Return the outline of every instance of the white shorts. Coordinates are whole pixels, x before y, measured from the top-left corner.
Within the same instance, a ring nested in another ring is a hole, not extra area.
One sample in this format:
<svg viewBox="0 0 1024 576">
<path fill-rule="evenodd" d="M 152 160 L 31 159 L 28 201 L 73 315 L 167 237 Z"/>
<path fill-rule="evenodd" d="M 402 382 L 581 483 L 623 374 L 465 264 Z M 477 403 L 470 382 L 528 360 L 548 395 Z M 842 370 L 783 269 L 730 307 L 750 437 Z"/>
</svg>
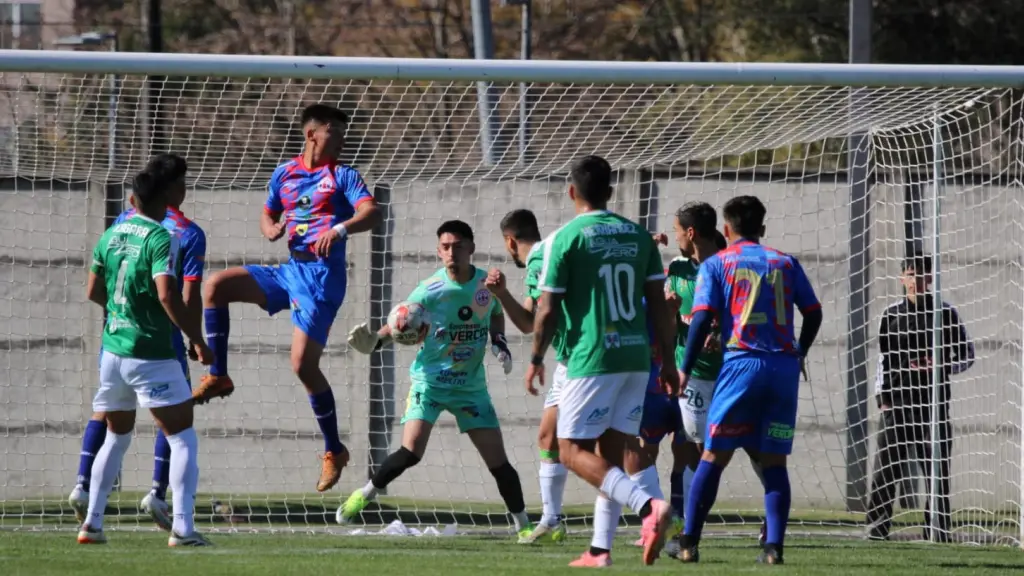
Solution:
<svg viewBox="0 0 1024 576">
<path fill-rule="evenodd" d="M 648 372 L 630 372 L 628 373 L 606 374 L 566 380 L 561 388 L 557 432 L 558 438 L 582 440 L 599 438 L 609 428 L 635 437 L 639 431 L 649 376 Z"/>
<path fill-rule="evenodd" d="M 551 407 L 558 407 L 562 389 L 567 379 L 567 367 L 561 363 L 557 363 L 552 375 L 550 386 L 544 400 L 544 408 L 545 410 Z"/>
<path fill-rule="evenodd" d="M 679 398 L 682 415 L 683 427 L 688 441 L 703 444 L 705 432 L 708 410 L 715 385 L 714 381 L 690 379 L 686 390 Z"/>
<path fill-rule="evenodd" d="M 120 357 L 104 350 L 100 360 L 100 384 L 93 401 L 93 412 L 133 411 L 139 406 L 148 409 L 172 406 L 183 403 L 191 399 L 191 393 L 180 363 L 176 359 L 158 360 L 149 360 Z"/>
</svg>

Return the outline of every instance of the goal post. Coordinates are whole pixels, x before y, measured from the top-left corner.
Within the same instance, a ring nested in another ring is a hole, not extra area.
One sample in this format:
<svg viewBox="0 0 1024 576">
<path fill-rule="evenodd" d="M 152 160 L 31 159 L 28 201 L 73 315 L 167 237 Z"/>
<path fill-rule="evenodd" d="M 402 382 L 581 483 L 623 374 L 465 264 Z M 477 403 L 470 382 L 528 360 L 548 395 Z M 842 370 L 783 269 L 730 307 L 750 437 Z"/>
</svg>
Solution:
<svg viewBox="0 0 1024 576">
<path fill-rule="evenodd" d="M 901 264 L 918 251 L 936 255 L 934 293 L 957 310 L 978 351 L 974 367 L 951 377 L 951 494 L 956 538 L 974 542 L 1024 543 L 1024 281 L 1021 189 L 1024 67 L 717 63 L 713 64 L 282 57 L 0 50 L 0 419 L 0 527 L 73 526 L 74 519 L 64 500 L 74 484 L 82 427 L 91 412 L 102 312 L 83 298 L 87 255 L 111 218 L 124 208 L 132 176 L 155 150 L 179 152 L 189 161 L 189 192 L 183 210 L 208 233 L 207 276 L 232 265 L 282 262 L 287 248 L 262 239 L 257 224 L 271 170 L 302 147 L 293 123 L 303 106 L 317 101 L 339 106 L 352 115 L 343 159 L 360 169 L 387 214 L 385 226 L 349 241 L 349 288 L 322 363 L 338 399 L 339 422 L 354 457 L 338 488 L 323 496 L 313 491 L 321 442 L 305 396 L 288 364 L 291 325 L 285 313 L 269 318 L 254 306 L 233 305 L 230 367 L 238 388 L 232 398 L 196 409 L 201 442 L 200 521 L 215 528 L 334 529 L 333 510 L 399 442 L 411 348 L 387 348 L 368 358 L 348 350 L 343 335 L 358 321 L 381 322 L 390 307 L 438 267 L 433 232 L 442 219 L 461 217 L 477 232 L 475 264 L 502 267 L 514 294 L 521 295 L 522 274 L 507 258 L 497 222 L 512 208 L 531 208 L 546 235 L 574 215 L 565 191 L 569 163 L 581 154 L 600 153 L 617 169 L 614 209 L 656 231 L 670 232 L 675 212 L 685 201 L 704 200 L 718 208 L 737 194 L 755 194 L 769 207 L 766 243 L 799 257 L 824 305 L 825 323 L 809 359 L 811 379 L 801 384 L 800 412 L 791 467 L 794 532 L 860 536 L 877 460 L 879 412 L 875 397 L 878 322 L 888 305 L 902 297 Z M 367 528 L 393 521 L 504 530 L 508 520 L 492 477 L 468 440 L 443 416 L 422 462 L 393 484 L 377 510 L 362 516 Z M 530 339 L 508 328 L 517 366 L 508 378 L 488 362 L 489 387 L 532 512 L 539 511 L 536 435 L 542 403 L 523 392 L 522 377 Z M 742 457 L 724 475 L 713 532 L 746 534 L 757 530 L 763 494 Z M 908 456 L 898 481 L 893 537 L 919 537 L 925 522 L 923 511 L 899 506 L 932 502 L 938 483 L 923 452 Z M 152 473 L 152 423 L 141 415 L 110 526 L 146 527 L 135 506 Z M 487 83 L 497 99 L 490 150 L 482 149 L 476 83 Z M 575 527 L 584 528 L 595 491 L 573 478 L 565 496 Z M 518 139 L 520 82 L 528 87 L 530 140 L 521 152 Z M 659 465 L 667 492 L 671 455 L 666 440 Z M 150 130 L 150 102 L 158 103 L 160 130 Z M 920 442 L 904 441 L 909 452 L 935 440 L 930 429 Z M 679 252 L 663 248 L 665 263 Z"/>
</svg>

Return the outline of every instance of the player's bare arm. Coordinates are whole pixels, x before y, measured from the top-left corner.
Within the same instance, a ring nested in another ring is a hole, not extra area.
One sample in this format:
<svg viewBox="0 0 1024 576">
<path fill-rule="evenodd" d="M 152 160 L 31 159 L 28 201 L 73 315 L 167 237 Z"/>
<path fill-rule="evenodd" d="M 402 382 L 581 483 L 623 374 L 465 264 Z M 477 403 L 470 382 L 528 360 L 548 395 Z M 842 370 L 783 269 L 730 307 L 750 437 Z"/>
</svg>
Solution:
<svg viewBox="0 0 1024 576">
<path fill-rule="evenodd" d="M 200 318 L 196 315 L 190 314 L 176 285 L 176 279 L 170 275 L 161 275 L 153 279 L 157 289 L 159 301 L 170 319 L 182 332 L 185 336 L 189 338 L 197 360 L 207 366 L 213 362 L 213 353 L 203 339 Z"/>
<path fill-rule="evenodd" d="M 534 303 L 533 298 L 526 298 L 521 305 L 508 290 L 506 278 L 503 272 L 495 268 L 489 271 L 485 286 L 499 301 L 513 324 L 524 334 L 531 334 L 533 330 L 534 315 L 533 311 Z"/>
<path fill-rule="evenodd" d="M 92 302 L 104 308 L 106 307 L 107 299 L 107 292 L 105 283 L 98 276 L 95 272 L 90 271 L 87 282 L 87 298 Z"/>
<path fill-rule="evenodd" d="M 531 359 L 526 374 L 526 385 L 528 390 L 533 389 L 533 383 L 536 379 L 542 387 L 545 383 L 544 368 L 543 362 L 544 356 L 554 337 L 558 324 L 557 312 L 560 307 L 565 294 L 545 291 L 538 302 L 534 318 L 533 339 Z"/>
<path fill-rule="evenodd" d="M 674 316 L 665 300 L 663 280 L 645 282 L 644 289 L 647 306 L 648 320 L 652 325 L 659 349 L 665 351 L 674 350 L 675 343 L 676 327 Z M 661 373 L 661 380 L 667 388 L 666 392 L 674 397 L 680 393 L 679 384 L 679 377 L 673 354 L 663 354 Z"/>
<path fill-rule="evenodd" d="M 313 248 L 315 254 L 322 257 L 328 256 L 333 245 L 350 235 L 365 232 L 371 230 L 383 221 L 383 215 L 375 203 L 371 200 L 362 203 L 356 208 L 353 217 L 337 225 L 323 233 L 317 240 Z"/>
<path fill-rule="evenodd" d="M 278 212 L 271 212 L 265 211 L 261 214 L 260 225 L 261 232 L 269 241 L 274 242 L 281 238 L 286 233 L 286 221 L 281 219 L 282 213 Z"/>
</svg>

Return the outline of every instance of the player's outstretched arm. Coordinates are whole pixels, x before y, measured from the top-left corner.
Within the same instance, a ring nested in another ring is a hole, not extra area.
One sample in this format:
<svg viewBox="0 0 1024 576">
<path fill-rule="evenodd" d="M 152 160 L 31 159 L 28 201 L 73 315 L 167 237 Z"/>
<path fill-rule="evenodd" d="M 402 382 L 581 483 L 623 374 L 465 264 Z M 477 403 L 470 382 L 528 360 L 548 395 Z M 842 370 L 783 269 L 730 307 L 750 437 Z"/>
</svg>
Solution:
<svg viewBox="0 0 1024 576">
<path fill-rule="evenodd" d="M 557 312 L 560 308 L 564 297 L 564 293 L 545 291 L 538 302 L 534 317 L 532 355 L 533 359 L 543 358 L 553 339 L 558 323 Z"/>
<path fill-rule="evenodd" d="M 98 305 L 105 308 L 107 303 L 107 294 L 105 282 L 99 276 L 96 272 L 90 271 L 87 282 L 87 298 Z"/>
<path fill-rule="evenodd" d="M 489 271 L 485 284 L 487 288 L 499 301 L 503 309 L 513 324 L 524 334 L 529 334 L 533 332 L 534 314 L 534 299 L 527 297 L 521 305 L 508 290 L 505 276 L 501 270 L 494 268 Z"/>
<path fill-rule="evenodd" d="M 503 372 L 507 375 L 511 372 L 513 363 L 512 355 L 507 343 L 505 335 L 505 318 L 502 311 L 498 309 L 491 315 L 489 325 L 489 330 L 491 342 L 491 352 L 498 360 L 502 364 Z"/>
</svg>

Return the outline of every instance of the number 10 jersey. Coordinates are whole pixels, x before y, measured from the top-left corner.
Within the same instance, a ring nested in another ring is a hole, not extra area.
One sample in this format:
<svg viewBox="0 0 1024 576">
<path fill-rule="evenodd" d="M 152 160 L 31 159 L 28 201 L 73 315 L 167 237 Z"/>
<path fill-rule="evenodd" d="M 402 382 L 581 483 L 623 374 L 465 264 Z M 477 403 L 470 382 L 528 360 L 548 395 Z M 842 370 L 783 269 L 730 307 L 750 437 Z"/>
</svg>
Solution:
<svg viewBox="0 0 1024 576">
<path fill-rule="evenodd" d="M 566 365 L 569 379 L 600 375 L 633 372 L 647 373 L 651 364 L 651 352 L 643 304 L 644 284 L 649 281 L 662 282 L 665 276 L 659 253 L 649 233 L 639 225 L 619 215 L 606 211 L 594 211 L 580 214 L 556 231 L 544 241 L 540 286 L 543 291 L 564 294 L 564 313 L 567 317 L 564 347 L 569 353 Z"/>
</svg>

